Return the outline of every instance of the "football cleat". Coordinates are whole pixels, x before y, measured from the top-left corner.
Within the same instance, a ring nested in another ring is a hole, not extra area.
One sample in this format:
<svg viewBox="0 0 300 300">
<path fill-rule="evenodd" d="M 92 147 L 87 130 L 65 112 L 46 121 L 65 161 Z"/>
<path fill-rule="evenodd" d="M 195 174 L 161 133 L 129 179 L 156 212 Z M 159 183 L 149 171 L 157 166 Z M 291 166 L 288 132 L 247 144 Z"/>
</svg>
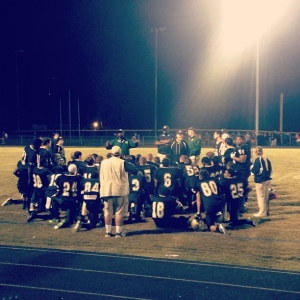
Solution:
<svg viewBox="0 0 300 300">
<path fill-rule="evenodd" d="M 28 217 L 27 222 L 30 222 L 35 219 L 36 215 L 34 212 L 31 212 L 29 215 L 29 219 Z"/>
<path fill-rule="evenodd" d="M 218 224 L 218 228 L 217 226 L 219 232 L 225 235 L 228 235 L 228 232 L 225 228 L 223 224 Z"/>
<path fill-rule="evenodd" d="M 5 200 L 1 205 L 1 206 L 5 206 L 11 203 L 12 199 L 13 198 L 9 198 Z"/>
<path fill-rule="evenodd" d="M 112 237 L 113 237 L 113 234 L 110 232 L 106 232 L 105 237 L 105 238 Z"/>
<path fill-rule="evenodd" d="M 67 221 L 65 220 L 63 220 L 60 222 L 55 226 L 54 227 L 55 230 L 65 227 L 66 227 L 67 223 Z"/>
<path fill-rule="evenodd" d="M 254 227 L 258 225 L 256 220 L 249 217 L 248 219 L 247 219 L 249 224 Z"/>
<path fill-rule="evenodd" d="M 79 232 L 82 226 L 82 222 L 80 220 L 76 222 L 72 229 L 72 232 L 75 233 L 75 232 Z"/>
</svg>

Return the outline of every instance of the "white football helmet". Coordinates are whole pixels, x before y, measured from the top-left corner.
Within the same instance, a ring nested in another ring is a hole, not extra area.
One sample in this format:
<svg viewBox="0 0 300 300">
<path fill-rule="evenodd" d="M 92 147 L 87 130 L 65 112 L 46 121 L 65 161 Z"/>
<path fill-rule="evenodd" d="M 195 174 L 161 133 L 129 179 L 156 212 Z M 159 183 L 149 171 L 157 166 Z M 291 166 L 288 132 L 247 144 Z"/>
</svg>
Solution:
<svg viewBox="0 0 300 300">
<path fill-rule="evenodd" d="M 206 229 L 207 227 L 203 220 L 201 219 L 202 220 L 198 220 L 195 218 L 191 220 L 190 225 L 193 230 L 198 231 L 202 231 Z"/>
</svg>

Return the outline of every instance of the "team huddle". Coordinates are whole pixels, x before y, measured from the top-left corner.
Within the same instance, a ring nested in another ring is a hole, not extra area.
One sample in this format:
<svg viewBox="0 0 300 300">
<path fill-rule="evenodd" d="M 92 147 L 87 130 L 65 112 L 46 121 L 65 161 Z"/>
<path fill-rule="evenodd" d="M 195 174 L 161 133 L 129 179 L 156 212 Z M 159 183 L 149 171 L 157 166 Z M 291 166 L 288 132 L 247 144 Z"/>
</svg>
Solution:
<svg viewBox="0 0 300 300">
<path fill-rule="evenodd" d="M 242 224 L 256 225 L 254 220 L 239 218 L 245 209 L 249 190 L 248 179 L 250 175 L 251 157 L 250 147 L 240 134 L 234 141 L 228 134 L 224 137 L 222 132 L 216 131 L 214 135 L 216 142 L 215 150 L 208 152 L 199 163 L 201 148 L 201 139 L 196 136 L 194 128 L 190 127 L 187 132 L 188 140 L 185 141 L 183 130 L 177 131 L 175 138 L 169 131 L 168 126 L 163 126 L 163 132 L 154 143 L 158 148 L 157 157 L 150 153 L 145 156 L 139 155 L 130 155 L 130 148 L 138 147 L 138 140 L 126 140 L 121 129 L 116 134 L 116 138 L 105 143 L 106 148 L 110 151 L 105 159 L 94 153 L 83 158 L 81 151 L 72 152 L 71 160 L 67 162 L 64 152 L 62 136 L 52 142 L 50 138 L 35 139 L 31 145 L 25 147 L 22 158 L 18 163 L 14 173 L 18 178 L 18 189 L 23 197 L 23 208 L 29 211 L 28 223 L 45 214 L 56 229 L 70 226 L 75 233 L 83 227 L 89 229 L 105 225 L 107 237 L 122 237 L 123 218 L 128 217 L 128 223 L 151 217 L 159 228 L 172 227 L 199 230 L 206 230 L 227 234 L 227 229 Z M 116 233 L 112 234 L 112 219 L 115 215 Z M 183 217 L 174 217 L 180 213 Z"/>
</svg>

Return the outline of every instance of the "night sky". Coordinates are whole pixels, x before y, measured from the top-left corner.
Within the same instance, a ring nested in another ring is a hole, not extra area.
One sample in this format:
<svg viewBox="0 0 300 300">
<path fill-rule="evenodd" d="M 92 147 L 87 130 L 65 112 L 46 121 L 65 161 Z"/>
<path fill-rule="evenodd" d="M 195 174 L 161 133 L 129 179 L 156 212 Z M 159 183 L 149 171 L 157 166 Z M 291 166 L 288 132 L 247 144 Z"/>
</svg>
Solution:
<svg viewBox="0 0 300 300">
<path fill-rule="evenodd" d="M 59 126 L 59 104 L 61 99 L 63 124 L 69 125 L 69 89 L 71 97 L 71 119 L 73 128 L 78 127 L 78 98 L 79 100 L 81 129 L 90 129 L 92 121 L 102 121 L 105 129 L 154 129 L 155 36 L 150 29 L 164 27 L 164 31 L 158 33 L 158 90 L 158 129 L 167 124 L 172 128 L 186 128 L 190 126 L 204 129 L 219 128 L 255 130 L 255 83 L 256 49 L 254 44 L 246 48 L 233 64 L 225 64 L 226 59 L 218 48 L 216 40 L 222 14 L 221 1 L 215 0 L 90 0 L 86 1 L 80 0 L 2 0 L 0 10 L 0 34 L 1 38 L 0 57 L 0 91 L 1 107 L 0 130 L 12 133 L 17 130 L 16 57 L 18 70 L 20 118 L 20 130 L 31 130 L 33 124 L 45 124 L 51 130 Z M 263 36 L 260 43 L 260 130 L 279 130 L 279 103 L 280 93 L 284 93 L 284 131 L 299 131 L 300 75 L 300 2 L 295 0 L 293 6 L 285 17 Z M 24 52 L 15 54 L 21 48 Z"/>
</svg>

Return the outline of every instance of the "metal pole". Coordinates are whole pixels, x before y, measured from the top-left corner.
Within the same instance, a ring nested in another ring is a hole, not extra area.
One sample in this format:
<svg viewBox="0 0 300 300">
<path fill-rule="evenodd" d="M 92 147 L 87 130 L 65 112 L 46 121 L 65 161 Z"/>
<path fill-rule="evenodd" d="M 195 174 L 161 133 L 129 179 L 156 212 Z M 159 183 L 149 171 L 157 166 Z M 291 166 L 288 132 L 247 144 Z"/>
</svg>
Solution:
<svg viewBox="0 0 300 300">
<path fill-rule="evenodd" d="M 255 115 L 255 125 L 256 143 L 257 141 L 257 137 L 259 133 L 259 39 L 257 39 L 256 52 L 256 98 Z"/>
<path fill-rule="evenodd" d="M 78 122 L 79 136 L 79 140 L 81 137 L 81 129 L 80 126 L 81 128 L 80 121 L 80 111 L 79 98 L 78 99 Z"/>
<path fill-rule="evenodd" d="M 159 31 L 163 31 L 166 29 L 161 27 L 159 28 L 152 28 L 151 31 L 155 33 L 155 68 L 154 87 L 154 127 L 155 139 L 157 139 L 157 99 L 157 89 L 158 83 L 157 76 L 158 66 L 157 68 L 158 62 L 158 33 Z"/>
<path fill-rule="evenodd" d="M 59 102 L 60 106 L 60 135 L 62 135 L 62 107 L 61 98 L 60 100 L 60 104 Z"/>
<path fill-rule="evenodd" d="M 282 92 L 280 95 L 280 126 L 279 130 L 282 134 L 283 130 L 283 107 L 284 95 Z"/>
<path fill-rule="evenodd" d="M 18 135 L 20 138 L 20 113 L 19 96 L 19 87 L 18 64 L 18 54 L 24 52 L 24 50 L 20 49 L 14 52 L 16 56 L 16 98 L 17 104 L 16 102 L 17 110 L 17 129 Z"/>
<path fill-rule="evenodd" d="M 155 80 L 154 84 L 155 92 L 155 101 L 154 106 L 155 114 L 154 125 L 155 135 L 155 139 L 157 139 L 157 52 L 158 34 L 158 30 L 159 29 L 155 28 Z"/>
<path fill-rule="evenodd" d="M 280 95 L 280 128 L 279 128 L 281 139 L 281 144 L 282 146 L 283 138 L 283 107 L 284 95 L 282 92 Z"/>
<path fill-rule="evenodd" d="M 72 131 L 71 124 L 71 103 L 70 92 L 70 88 L 69 91 L 69 122 L 70 136 L 70 141 L 71 139 L 71 135 L 72 137 L 71 132 Z"/>
</svg>

